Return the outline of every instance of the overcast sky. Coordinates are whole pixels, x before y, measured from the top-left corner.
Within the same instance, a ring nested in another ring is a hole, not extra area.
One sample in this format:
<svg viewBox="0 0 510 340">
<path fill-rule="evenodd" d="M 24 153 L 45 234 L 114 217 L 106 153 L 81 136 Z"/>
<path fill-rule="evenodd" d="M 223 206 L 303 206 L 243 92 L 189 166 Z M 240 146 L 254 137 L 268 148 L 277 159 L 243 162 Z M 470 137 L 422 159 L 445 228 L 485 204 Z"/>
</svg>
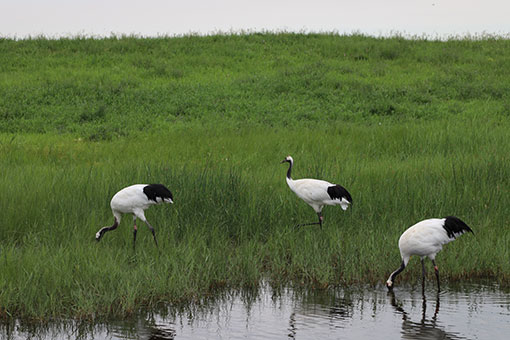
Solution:
<svg viewBox="0 0 510 340">
<path fill-rule="evenodd" d="M 444 36 L 488 33 L 508 36 L 510 32 L 510 0 L 368 0 L 254 0 L 250 1 L 240 0 L 85 0 L 0 0 L 0 36 L 21 38 L 40 35 L 52 37 L 84 35 L 107 36 L 114 34 L 132 34 L 144 36 L 175 35 L 194 33 L 204 34 L 245 30 L 254 31 L 270 30 L 275 31 L 336 32 L 341 33 L 358 32 L 378 36 L 397 32 L 406 35 Z"/>
</svg>

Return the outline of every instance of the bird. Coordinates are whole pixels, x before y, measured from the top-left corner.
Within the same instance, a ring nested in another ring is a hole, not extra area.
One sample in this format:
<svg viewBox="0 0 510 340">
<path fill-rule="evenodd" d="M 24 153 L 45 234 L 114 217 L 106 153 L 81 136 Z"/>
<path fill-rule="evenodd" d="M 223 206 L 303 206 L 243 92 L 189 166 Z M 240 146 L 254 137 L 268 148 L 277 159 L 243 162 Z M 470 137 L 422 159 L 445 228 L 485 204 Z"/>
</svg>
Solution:
<svg viewBox="0 0 510 340">
<path fill-rule="evenodd" d="M 152 232 L 153 238 L 157 247 L 158 245 L 154 229 L 145 217 L 144 211 L 152 205 L 163 203 L 173 204 L 173 196 L 168 188 L 161 184 L 136 184 L 124 188 L 117 192 L 113 197 L 110 204 L 114 218 L 114 222 L 112 226 L 107 226 L 100 229 L 95 236 L 96 241 L 100 241 L 104 234 L 108 231 L 115 230 L 120 223 L 122 214 L 129 213 L 133 215 L 134 230 L 133 235 L 133 247 L 135 247 L 137 231 L 136 219 L 138 218 L 144 222 Z"/>
<path fill-rule="evenodd" d="M 395 278 L 407 265 L 411 256 L 416 255 L 421 257 L 422 271 L 422 282 L 425 283 L 425 267 L 424 260 L 427 256 L 432 262 L 437 280 L 437 284 L 438 290 L 440 290 L 439 271 L 437 264 L 436 266 L 435 258 L 438 252 L 441 251 L 444 245 L 454 240 L 461 235 L 467 232 L 475 233 L 465 222 L 454 216 L 448 216 L 444 218 L 432 218 L 421 221 L 408 228 L 399 238 L 399 247 L 402 260 L 400 267 L 391 274 L 386 282 L 387 290 L 392 290 Z"/>
<path fill-rule="evenodd" d="M 289 167 L 287 172 L 286 181 L 289 187 L 297 196 L 303 200 L 314 209 L 318 216 L 319 221 L 317 222 L 301 224 L 297 226 L 314 225 L 319 224 L 322 229 L 323 220 L 322 210 L 325 205 L 340 205 L 343 210 L 346 210 L 353 201 L 349 192 L 342 186 L 322 180 L 308 178 L 295 180 L 291 179 L 291 173 L 294 163 L 293 159 L 290 155 L 280 162 L 282 163 L 289 162 Z"/>
</svg>

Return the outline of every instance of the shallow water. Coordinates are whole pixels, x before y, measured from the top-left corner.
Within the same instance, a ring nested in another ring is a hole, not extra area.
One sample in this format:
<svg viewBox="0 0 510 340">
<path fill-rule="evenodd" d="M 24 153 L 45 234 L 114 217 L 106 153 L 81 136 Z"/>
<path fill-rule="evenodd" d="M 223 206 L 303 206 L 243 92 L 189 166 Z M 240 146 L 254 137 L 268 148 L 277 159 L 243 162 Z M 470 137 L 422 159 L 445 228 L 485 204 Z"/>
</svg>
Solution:
<svg viewBox="0 0 510 340">
<path fill-rule="evenodd" d="M 134 319 L 113 321 L 107 324 L 94 325 L 71 322 L 34 327 L 15 321 L 0 326 L 0 339 L 7 339 L 177 339 L 375 339 L 441 339 L 510 339 L 510 292 L 501 290 L 495 285 L 469 284 L 444 286 L 439 294 L 431 281 L 423 293 L 421 286 L 396 286 L 393 293 L 388 293 L 384 286 L 347 289 L 343 288 L 320 290 L 273 289 L 266 285 L 255 291 L 225 293 L 190 307 L 169 307 L 157 313 L 147 313 Z"/>
</svg>

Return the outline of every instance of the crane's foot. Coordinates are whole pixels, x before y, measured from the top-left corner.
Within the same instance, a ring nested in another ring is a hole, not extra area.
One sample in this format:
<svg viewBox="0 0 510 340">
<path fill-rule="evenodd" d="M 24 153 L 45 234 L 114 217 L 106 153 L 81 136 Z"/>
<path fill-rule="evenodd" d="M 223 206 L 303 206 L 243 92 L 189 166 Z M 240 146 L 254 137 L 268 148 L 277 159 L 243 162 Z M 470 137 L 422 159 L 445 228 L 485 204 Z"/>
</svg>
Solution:
<svg viewBox="0 0 510 340">
<path fill-rule="evenodd" d="M 314 223 L 299 224 L 295 226 L 298 227 L 299 227 L 311 225 L 321 225 L 321 223 L 317 222 L 312 222 Z"/>
</svg>

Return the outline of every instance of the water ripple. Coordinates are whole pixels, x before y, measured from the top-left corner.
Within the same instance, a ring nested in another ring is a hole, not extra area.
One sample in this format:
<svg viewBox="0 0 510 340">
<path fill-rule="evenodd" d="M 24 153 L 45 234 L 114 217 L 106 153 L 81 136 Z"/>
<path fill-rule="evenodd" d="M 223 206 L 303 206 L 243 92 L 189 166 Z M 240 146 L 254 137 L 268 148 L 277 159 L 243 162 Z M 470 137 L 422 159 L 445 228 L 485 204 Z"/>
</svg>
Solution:
<svg viewBox="0 0 510 340">
<path fill-rule="evenodd" d="M 348 289 L 309 290 L 273 289 L 266 284 L 256 292 L 250 291 L 228 292 L 198 304 L 177 308 L 169 306 L 163 313 L 151 312 L 132 320 L 120 320 L 100 325 L 81 324 L 71 321 L 41 326 L 25 325 L 19 319 L 0 325 L 0 339 L 82 339 L 128 340 L 207 339 L 332 339 L 340 338 L 371 339 L 375 337 L 383 339 L 506 339 L 510 331 L 510 293 L 502 291 L 495 285 L 464 284 L 445 286 L 439 295 L 433 284 L 422 291 L 421 286 L 399 286 L 389 294 L 383 286 Z"/>
</svg>

